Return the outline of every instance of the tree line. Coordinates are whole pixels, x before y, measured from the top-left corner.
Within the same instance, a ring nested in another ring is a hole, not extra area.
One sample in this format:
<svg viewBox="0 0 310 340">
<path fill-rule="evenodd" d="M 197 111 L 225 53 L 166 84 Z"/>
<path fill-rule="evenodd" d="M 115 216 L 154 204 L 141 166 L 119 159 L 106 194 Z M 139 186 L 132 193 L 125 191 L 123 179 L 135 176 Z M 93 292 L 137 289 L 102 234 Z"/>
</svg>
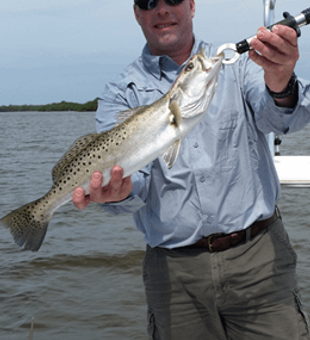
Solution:
<svg viewBox="0 0 310 340">
<path fill-rule="evenodd" d="M 89 101 L 83 104 L 76 103 L 63 101 L 59 103 L 54 103 L 42 105 L 18 105 L 0 106 L 0 112 L 11 112 L 34 111 L 46 112 L 55 111 L 75 111 L 80 112 L 97 111 L 97 105 L 98 97 L 92 101 Z"/>
</svg>

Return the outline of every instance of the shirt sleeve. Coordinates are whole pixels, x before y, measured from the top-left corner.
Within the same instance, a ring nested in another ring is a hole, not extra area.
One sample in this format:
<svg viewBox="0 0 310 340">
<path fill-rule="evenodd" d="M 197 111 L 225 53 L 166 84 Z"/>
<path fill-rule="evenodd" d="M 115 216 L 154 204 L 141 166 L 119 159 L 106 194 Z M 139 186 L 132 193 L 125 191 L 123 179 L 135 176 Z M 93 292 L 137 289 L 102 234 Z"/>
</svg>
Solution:
<svg viewBox="0 0 310 340">
<path fill-rule="evenodd" d="M 117 82 L 109 83 L 105 87 L 103 95 L 98 101 L 98 108 L 96 114 L 96 124 L 98 132 L 106 131 L 111 129 L 116 125 L 118 113 L 137 106 L 136 97 L 131 88 L 131 84 L 127 84 L 126 80 L 122 81 L 121 80 Z M 145 205 L 145 200 L 149 186 L 152 163 L 146 167 L 132 175 L 133 189 L 128 198 L 120 202 L 103 204 L 100 205 L 104 210 L 112 214 L 129 213 L 135 212 Z"/>
<path fill-rule="evenodd" d="M 299 130 L 309 123 L 310 119 L 310 82 L 302 79 L 298 77 L 297 81 L 298 85 L 298 102 L 294 108 L 290 108 L 280 107 L 276 105 L 274 100 L 269 94 L 266 88 L 263 76 L 263 69 L 254 63 L 248 58 L 244 58 L 241 63 L 240 72 L 241 83 L 243 87 L 244 96 L 247 103 L 252 109 L 257 126 L 260 131 L 267 134 L 273 132 L 277 134 L 286 134 L 290 132 L 294 132 Z"/>
</svg>

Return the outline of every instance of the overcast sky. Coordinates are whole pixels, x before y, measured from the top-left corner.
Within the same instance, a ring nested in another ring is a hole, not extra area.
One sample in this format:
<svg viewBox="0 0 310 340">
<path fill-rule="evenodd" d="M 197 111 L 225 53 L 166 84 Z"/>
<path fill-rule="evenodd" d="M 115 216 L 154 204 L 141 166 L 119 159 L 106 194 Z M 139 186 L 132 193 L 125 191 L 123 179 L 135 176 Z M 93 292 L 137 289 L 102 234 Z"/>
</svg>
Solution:
<svg viewBox="0 0 310 340">
<path fill-rule="evenodd" d="M 63 101 L 86 102 L 100 96 L 105 83 L 113 78 L 129 63 L 139 55 L 145 42 L 139 27 L 135 21 L 132 8 L 133 0 L 1 0 L 0 13 L 0 44 L 1 48 L 0 59 L 0 105 L 18 104 L 42 104 Z M 263 0 L 196 0 L 196 15 L 194 21 L 195 34 L 206 41 L 218 44 L 229 42 L 235 43 L 256 33 L 257 28 L 263 24 Z M 305 78 L 310 79 L 310 25 L 302 28 L 302 35 L 299 40 L 301 57 L 296 70 Z M 275 21 L 281 20 L 283 11 L 288 11 L 294 15 L 309 7 L 309 0 L 276 0 Z"/>
</svg>

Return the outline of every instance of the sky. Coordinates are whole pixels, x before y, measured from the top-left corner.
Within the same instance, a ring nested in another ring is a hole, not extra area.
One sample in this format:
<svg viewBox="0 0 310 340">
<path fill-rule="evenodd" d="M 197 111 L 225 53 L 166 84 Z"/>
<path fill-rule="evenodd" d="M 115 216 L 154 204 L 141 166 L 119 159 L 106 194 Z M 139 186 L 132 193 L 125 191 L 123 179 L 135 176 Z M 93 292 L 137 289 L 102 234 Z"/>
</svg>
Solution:
<svg viewBox="0 0 310 340">
<path fill-rule="evenodd" d="M 46 104 L 63 100 L 83 103 L 100 97 L 106 82 L 112 80 L 128 64 L 139 56 L 146 41 L 134 17 L 132 0 L 1 0 L 0 13 L 0 44 L 1 48 L 0 59 L 0 105 Z M 194 20 L 194 34 L 207 42 L 218 44 L 231 42 L 236 43 L 255 34 L 259 26 L 264 24 L 264 8 L 262 0 L 196 0 L 196 14 Z M 310 25 L 302 28 L 302 34 L 299 39 L 300 57 L 297 67 L 297 74 L 310 80 Z M 309 7 L 309 0 L 277 0 L 275 8 L 275 21 L 281 20 L 283 11 L 288 11 L 294 16 Z"/>
</svg>

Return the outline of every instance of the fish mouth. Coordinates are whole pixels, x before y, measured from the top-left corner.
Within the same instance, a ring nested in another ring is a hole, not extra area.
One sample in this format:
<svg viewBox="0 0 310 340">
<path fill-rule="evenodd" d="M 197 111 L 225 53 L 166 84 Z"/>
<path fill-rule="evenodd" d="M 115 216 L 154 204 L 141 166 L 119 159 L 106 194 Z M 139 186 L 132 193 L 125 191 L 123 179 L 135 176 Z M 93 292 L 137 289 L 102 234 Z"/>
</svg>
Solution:
<svg viewBox="0 0 310 340">
<path fill-rule="evenodd" d="M 213 60 L 213 62 L 211 66 L 209 61 L 204 54 L 201 54 L 199 58 L 200 63 L 201 65 L 202 71 L 209 72 L 214 68 L 215 64 L 219 63 L 218 62 L 223 60 L 224 56 L 224 54 L 222 53 L 212 58 Z"/>
</svg>

